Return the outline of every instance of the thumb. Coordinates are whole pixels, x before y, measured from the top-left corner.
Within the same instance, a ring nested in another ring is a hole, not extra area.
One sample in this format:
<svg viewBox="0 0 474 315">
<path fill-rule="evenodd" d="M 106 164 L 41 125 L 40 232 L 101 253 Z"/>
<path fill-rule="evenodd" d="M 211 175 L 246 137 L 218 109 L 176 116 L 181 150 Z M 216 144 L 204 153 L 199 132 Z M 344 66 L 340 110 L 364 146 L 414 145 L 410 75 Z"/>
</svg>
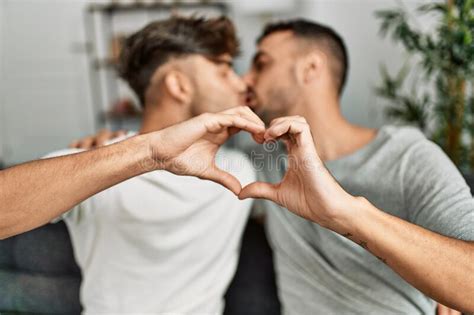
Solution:
<svg viewBox="0 0 474 315">
<path fill-rule="evenodd" d="M 276 202 L 277 194 L 276 185 L 263 182 L 255 182 L 246 186 L 241 190 L 239 196 L 238 194 L 239 199 L 254 198 L 261 198 L 270 200 Z"/>
</svg>

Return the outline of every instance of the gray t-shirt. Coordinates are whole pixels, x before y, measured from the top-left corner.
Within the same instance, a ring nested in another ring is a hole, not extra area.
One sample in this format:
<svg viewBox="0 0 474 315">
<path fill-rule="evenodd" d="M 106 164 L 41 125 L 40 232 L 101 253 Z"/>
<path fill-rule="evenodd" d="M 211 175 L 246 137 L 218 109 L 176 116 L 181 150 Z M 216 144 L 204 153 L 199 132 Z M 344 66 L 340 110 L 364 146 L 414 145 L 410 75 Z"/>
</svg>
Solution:
<svg viewBox="0 0 474 315">
<path fill-rule="evenodd" d="M 435 302 L 410 285 L 387 266 L 357 244 L 331 231 L 297 216 L 269 201 L 262 201 L 260 205 L 265 209 L 267 217 L 266 229 L 273 249 L 278 288 L 284 314 L 434 314 Z M 439 147 L 425 138 L 416 128 L 387 126 L 380 129 L 375 139 L 366 146 L 351 155 L 326 163 L 327 167 L 344 189 L 351 194 L 365 197 L 379 209 L 435 232 L 458 239 L 474 240 L 474 200 L 465 181 L 457 169 Z M 279 181 L 284 171 L 284 166 L 277 150 L 271 147 L 271 165 L 264 168 L 262 179 L 273 182 Z"/>
</svg>

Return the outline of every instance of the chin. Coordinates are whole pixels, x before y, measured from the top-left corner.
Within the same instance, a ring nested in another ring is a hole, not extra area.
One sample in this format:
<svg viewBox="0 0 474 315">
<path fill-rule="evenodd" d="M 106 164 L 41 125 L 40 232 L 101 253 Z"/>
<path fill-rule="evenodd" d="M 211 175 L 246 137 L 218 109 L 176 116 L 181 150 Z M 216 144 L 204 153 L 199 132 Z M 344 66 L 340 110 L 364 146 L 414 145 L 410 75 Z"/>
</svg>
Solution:
<svg viewBox="0 0 474 315">
<path fill-rule="evenodd" d="M 276 117 L 267 111 L 259 111 L 257 114 L 262 120 L 266 125 L 269 125 L 272 120 Z"/>
<path fill-rule="evenodd" d="M 280 111 L 275 111 L 266 109 L 262 109 L 259 113 L 257 113 L 266 124 L 268 124 L 275 119 L 278 118 L 282 117 L 287 116 L 286 114 Z"/>
<path fill-rule="evenodd" d="M 223 107 L 222 106 L 220 107 L 216 107 L 214 111 L 212 111 L 216 113 L 219 112 L 225 111 L 227 110 L 241 105 L 239 104 L 231 104 L 231 105 Z"/>
</svg>

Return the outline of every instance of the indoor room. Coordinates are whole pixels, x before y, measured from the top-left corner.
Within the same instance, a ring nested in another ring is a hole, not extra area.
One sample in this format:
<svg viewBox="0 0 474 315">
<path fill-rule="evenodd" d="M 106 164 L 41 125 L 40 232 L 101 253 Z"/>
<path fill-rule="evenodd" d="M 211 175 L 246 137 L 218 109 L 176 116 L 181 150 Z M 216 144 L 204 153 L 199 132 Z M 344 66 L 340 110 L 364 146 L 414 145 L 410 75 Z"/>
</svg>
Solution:
<svg viewBox="0 0 474 315">
<path fill-rule="evenodd" d="M 474 24 L 474 0 L 0 0 L 0 314 L 248 314 L 474 314 Z"/>
</svg>

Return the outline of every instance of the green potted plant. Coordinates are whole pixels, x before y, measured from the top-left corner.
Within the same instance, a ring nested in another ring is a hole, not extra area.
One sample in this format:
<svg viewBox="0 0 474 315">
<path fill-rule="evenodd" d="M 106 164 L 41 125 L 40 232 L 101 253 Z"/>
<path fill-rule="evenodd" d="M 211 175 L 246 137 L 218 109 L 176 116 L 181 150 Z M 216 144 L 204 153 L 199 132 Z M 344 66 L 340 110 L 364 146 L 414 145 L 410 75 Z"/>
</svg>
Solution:
<svg viewBox="0 0 474 315">
<path fill-rule="evenodd" d="M 410 56 L 416 57 L 415 65 L 411 67 L 405 64 L 397 74 L 390 75 L 384 66 L 381 70 L 382 82 L 376 89 L 376 93 L 390 103 L 386 113 L 392 119 L 416 125 L 431 139 L 437 143 L 463 172 L 470 173 L 474 171 L 474 0 L 449 0 L 445 2 L 433 2 L 420 5 L 415 12 L 419 15 L 434 14 L 437 19 L 434 27 L 428 31 L 424 31 L 413 25 L 412 17 L 404 8 L 376 11 L 376 17 L 381 20 L 380 30 L 383 37 L 390 36 L 392 40 L 401 44 Z M 408 77 L 412 80 L 412 89 L 408 91 L 403 89 Z"/>
</svg>

